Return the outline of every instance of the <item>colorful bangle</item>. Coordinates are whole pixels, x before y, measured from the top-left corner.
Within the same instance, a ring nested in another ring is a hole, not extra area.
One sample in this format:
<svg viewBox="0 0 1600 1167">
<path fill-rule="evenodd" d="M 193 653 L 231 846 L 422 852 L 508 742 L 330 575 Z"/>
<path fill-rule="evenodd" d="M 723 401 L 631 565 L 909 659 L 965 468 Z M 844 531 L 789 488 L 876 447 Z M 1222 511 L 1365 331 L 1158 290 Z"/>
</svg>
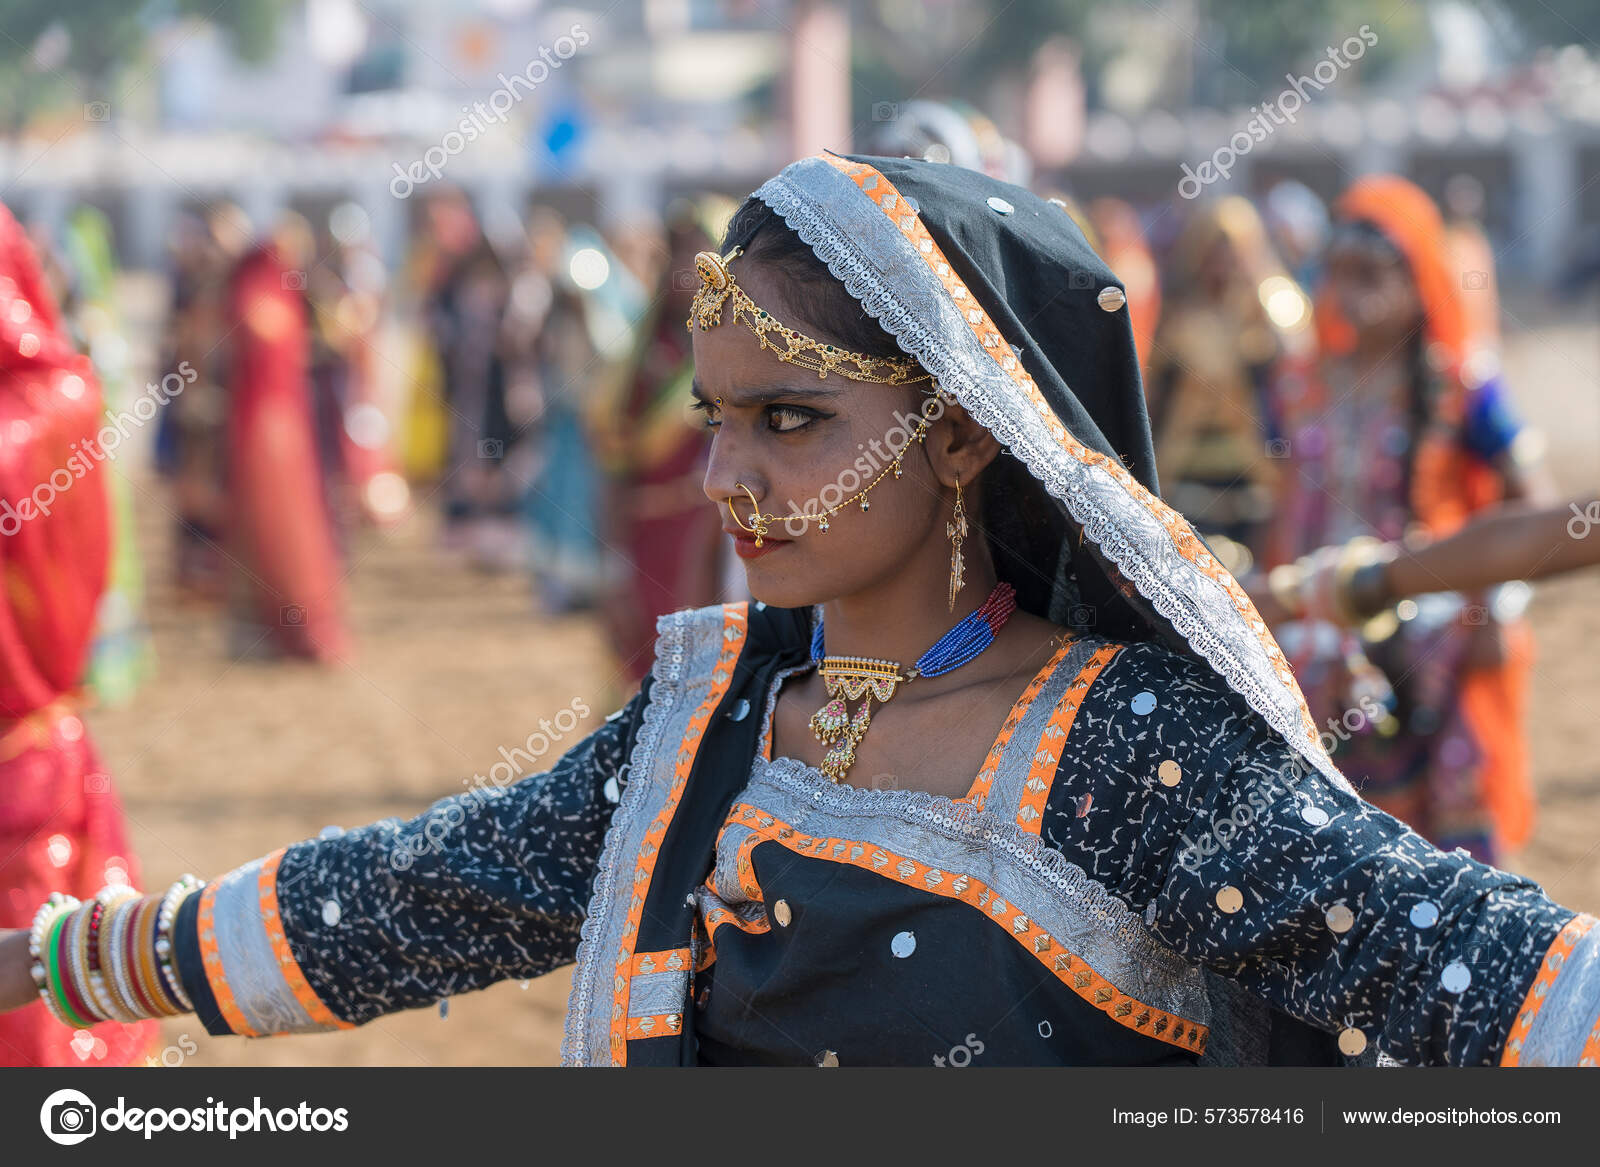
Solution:
<svg viewBox="0 0 1600 1167">
<path fill-rule="evenodd" d="M 63 1024 L 70 1024 L 52 988 L 50 970 L 52 958 L 46 941 L 53 936 L 54 926 L 81 904 L 76 898 L 54 892 L 41 906 L 36 913 L 29 931 L 30 972 L 40 997 L 51 1014 Z"/>
<path fill-rule="evenodd" d="M 1389 565 L 1396 556 L 1395 550 L 1391 545 L 1387 553 L 1360 565 L 1351 572 L 1345 586 L 1345 606 L 1360 619 L 1367 620 L 1388 608 L 1391 603 L 1387 578 Z"/>
<path fill-rule="evenodd" d="M 139 960 L 148 990 L 166 1015 L 177 1016 L 185 1011 L 183 1005 L 172 993 L 156 952 L 156 940 L 162 896 L 151 896 L 140 923 L 140 935 L 138 939 Z"/>
<path fill-rule="evenodd" d="M 85 941 L 86 961 L 88 968 L 88 986 L 96 1009 L 105 1019 L 126 1022 L 142 1020 L 142 1016 L 128 1008 L 122 998 L 113 948 L 109 942 L 115 937 L 115 921 L 120 905 L 137 894 L 127 885 L 107 885 L 96 895 Z"/>
<path fill-rule="evenodd" d="M 63 985 L 81 1017 L 88 1019 L 92 1024 L 107 1019 L 94 995 L 88 964 L 88 944 L 90 924 L 93 920 L 93 900 L 74 913 L 63 936 L 63 954 L 65 959 Z"/>
<path fill-rule="evenodd" d="M 141 1004 L 134 988 L 132 966 L 126 957 L 125 936 L 134 911 L 141 899 L 130 887 L 116 902 L 109 919 L 102 924 L 101 963 L 110 997 L 124 1015 L 117 1019 L 131 1022 L 142 1020 L 153 1015 L 149 1009 Z"/>
<path fill-rule="evenodd" d="M 137 1002 L 145 1015 L 157 1017 L 170 1015 L 170 1011 L 165 1001 L 161 998 L 154 974 L 153 947 L 147 940 L 149 923 L 156 903 L 155 897 L 146 896 L 139 899 L 131 908 L 123 940 L 123 958 L 128 969 L 131 989 Z"/>
<path fill-rule="evenodd" d="M 164 987 L 180 1004 L 184 1012 L 192 1011 L 194 1006 L 184 989 L 176 964 L 176 955 L 173 931 L 176 915 L 183 901 L 205 885 L 192 874 L 185 874 L 167 890 L 161 902 L 158 915 L 155 945 L 155 953 L 165 980 Z"/>
<path fill-rule="evenodd" d="M 82 911 L 81 907 L 70 913 L 59 916 L 52 928 L 48 943 L 50 984 L 60 1010 L 68 1025 L 81 1029 L 91 1028 L 93 1022 L 85 1018 L 81 1011 L 82 1005 L 68 982 L 66 961 L 65 957 L 75 915 Z"/>
<path fill-rule="evenodd" d="M 1267 576 L 1268 589 L 1280 607 L 1288 617 L 1298 619 L 1304 615 L 1304 605 L 1301 590 L 1304 580 L 1304 572 L 1299 564 L 1281 564 L 1271 569 Z"/>
</svg>

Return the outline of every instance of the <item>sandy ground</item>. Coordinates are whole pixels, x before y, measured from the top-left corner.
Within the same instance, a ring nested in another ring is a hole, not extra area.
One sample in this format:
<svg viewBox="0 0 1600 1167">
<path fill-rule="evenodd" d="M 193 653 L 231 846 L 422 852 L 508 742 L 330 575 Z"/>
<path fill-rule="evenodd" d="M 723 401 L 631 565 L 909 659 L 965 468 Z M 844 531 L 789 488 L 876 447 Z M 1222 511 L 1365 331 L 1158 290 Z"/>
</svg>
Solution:
<svg viewBox="0 0 1600 1167">
<path fill-rule="evenodd" d="M 541 620 L 520 578 L 475 574 L 437 550 L 431 518 L 416 518 L 388 536 L 362 535 L 352 558 L 350 603 L 361 650 L 350 670 L 227 662 L 218 618 L 178 609 L 164 577 L 171 523 L 160 488 L 141 486 L 142 539 L 152 582 L 149 610 L 160 659 L 160 674 L 124 708 L 94 712 L 90 723 L 122 792 L 147 886 L 158 888 L 185 870 L 209 876 L 332 824 L 352 826 L 388 815 L 411 815 L 486 767 L 578 697 L 602 715 L 620 694 L 603 641 L 589 620 Z M 1541 586 L 1531 612 L 1541 651 L 1531 708 L 1541 816 L 1534 841 L 1512 866 L 1537 878 L 1563 903 L 1600 913 L 1600 659 L 1591 648 L 1600 637 L 1600 572 Z M 255 1041 L 209 1038 L 188 1018 L 166 1026 L 166 1041 L 193 1040 L 168 1056 L 206 1065 L 423 1065 L 552 1064 L 557 1058 L 568 978 L 562 972 L 528 984 L 509 983 L 451 1002 L 448 1020 L 429 1009 L 381 1020 L 352 1033 Z M 1583 321 L 1542 322 L 1509 342 L 1507 364 L 1527 414 L 1551 434 L 1552 459 L 1567 489 L 1600 486 L 1600 331 Z"/>
</svg>

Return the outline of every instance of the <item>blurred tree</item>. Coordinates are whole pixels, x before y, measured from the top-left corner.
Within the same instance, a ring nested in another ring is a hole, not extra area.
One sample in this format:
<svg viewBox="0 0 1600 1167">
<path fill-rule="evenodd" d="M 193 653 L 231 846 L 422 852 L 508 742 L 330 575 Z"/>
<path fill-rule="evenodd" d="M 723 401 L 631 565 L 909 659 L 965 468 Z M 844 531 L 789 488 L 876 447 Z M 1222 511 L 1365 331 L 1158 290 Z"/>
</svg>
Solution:
<svg viewBox="0 0 1600 1167">
<path fill-rule="evenodd" d="M 1517 6 L 1508 13 L 1512 21 L 1534 45 L 1563 46 L 1570 44 L 1600 45 L 1600 7 L 1591 0 L 1540 0 L 1536 3 Z M 1503 5 L 1484 2 L 1479 7 L 1502 9 Z"/>
<path fill-rule="evenodd" d="M 293 0 L 17 0 L 0 0 L 0 85 L 8 91 L 4 120 L 7 128 L 15 130 L 36 105 L 29 90 L 40 74 L 60 81 L 65 74 L 75 79 L 85 101 L 109 99 L 118 71 L 145 58 L 147 33 L 166 18 L 200 18 L 223 30 L 235 54 L 245 61 L 261 61 L 274 50 L 279 22 Z M 46 37 L 62 42 L 61 61 L 39 62 L 37 48 Z"/>
</svg>

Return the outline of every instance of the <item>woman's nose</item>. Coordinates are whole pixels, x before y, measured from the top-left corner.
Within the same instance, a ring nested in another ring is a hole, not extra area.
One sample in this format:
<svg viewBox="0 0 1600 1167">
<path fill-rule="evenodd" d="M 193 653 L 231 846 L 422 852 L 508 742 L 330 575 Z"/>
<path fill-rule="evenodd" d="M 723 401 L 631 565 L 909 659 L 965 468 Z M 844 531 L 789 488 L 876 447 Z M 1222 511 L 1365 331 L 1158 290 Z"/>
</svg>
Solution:
<svg viewBox="0 0 1600 1167">
<path fill-rule="evenodd" d="M 719 505 L 735 498 L 747 500 L 746 487 L 759 501 L 764 495 L 767 487 L 764 478 L 739 456 L 731 443 L 725 442 L 720 433 L 713 443 L 702 484 L 703 492 L 710 501 Z"/>
</svg>

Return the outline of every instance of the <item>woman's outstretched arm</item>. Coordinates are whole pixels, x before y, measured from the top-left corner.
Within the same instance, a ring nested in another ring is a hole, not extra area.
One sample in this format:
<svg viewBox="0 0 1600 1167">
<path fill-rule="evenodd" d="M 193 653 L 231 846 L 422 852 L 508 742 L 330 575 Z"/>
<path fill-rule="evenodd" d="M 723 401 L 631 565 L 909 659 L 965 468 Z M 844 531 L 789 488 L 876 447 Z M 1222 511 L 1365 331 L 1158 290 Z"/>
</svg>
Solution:
<svg viewBox="0 0 1600 1167">
<path fill-rule="evenodd" d="M 1061 806 L 1091 806 L 1083 818 L 1067 809 L 1045 825 L 1044 838 L 1086 858 L 1099 878 L 1138 912 L 1162 943 L 1254 993 L 1276 1009 L 1359 1048 L 1370 1044 L 1400 1063 L 1419 1065 L 1577 1064 L 1600 1053 L 1600 925 L 1551 900 L 1534 881 L 1478 862 L 1464 851 L 1444 852 L 1306 762 L 1204 663 L 1153 645 L 1126 646 L 1089 692 L 1077 718 L 1102 728 L 1075 753 L 1069 745 L 1056 780 Z"/>
<path fill-rule="evenodd" d="M 1472 591 L 1512 580 L 1534 580 L 1600 564 L 1600 537 L 1588 537 L 1600 523 L 1600 497 L 1592 493 L 1546 507 L 1511 501 L 1478 513 L 1451 536 L 1419 544 L 1372 544 L 1311 556 L 1249 581 L 1247 587 L 1268 624 L 1304 617 L 1313 608 L 1320 615 L 1363 619 L 1407 597 L 1437 591 Z"/>
<path fill-rule="evenodd" d="M 604 834 L 620 792 L 649 685 L 546 772 L 506 786 L 485 785 L 445 799 L 409 821 L 387 820 L 335 835 L 303 841 L 246 865 L 181 900 L 166 931 L 158 931 L 153 904 L 147 924 L 127 909 L 106 908 L 103 938 L 89 924 L 74 930 L 71 917 L 44 944 L 52 971 L 63 969 L 66 1008 L 107 1012 L 161 996 L 160 961 L 141 966 L 140 938 L 169 937 L 164 955 L 175 981 L 165 998 L 185 997 L 209 1032 L 252 1035 L 345 1028 L 513 977 L 537 976 L 573 959 Z M 0 1008 L 16 1008 L 38 995 L 27 933 L 0 936 Z M 80 987 L 72 978 L 91 948 L 118 973 L 125 944 L 133 968 L 151 972 L 152 984 L 94 982 Z"/>
</svg>

